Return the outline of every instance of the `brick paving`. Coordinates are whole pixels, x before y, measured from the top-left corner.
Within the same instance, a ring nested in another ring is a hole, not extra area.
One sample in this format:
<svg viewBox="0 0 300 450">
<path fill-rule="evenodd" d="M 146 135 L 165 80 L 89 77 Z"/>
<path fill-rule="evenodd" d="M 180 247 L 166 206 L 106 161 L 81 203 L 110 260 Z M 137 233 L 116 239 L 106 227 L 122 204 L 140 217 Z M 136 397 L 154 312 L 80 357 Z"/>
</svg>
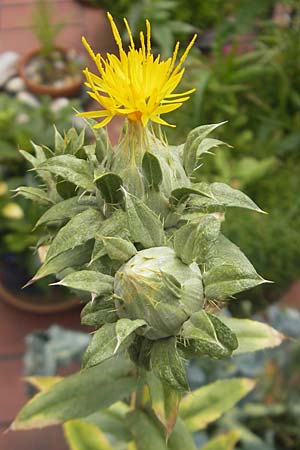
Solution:
<svg viewBox="0 0 300 450">
<path fill-rule="evenodd" d="M 98 51 L 110 50 L 114 48 L 108 23 L 104 11 L 91 8 L 84 7 L 74 0 L 47 0 L 52 7 L 54 12 L 53 16 L 55 21 L 63 22 L 65 27 L 58 38 L 58 43 L 67 47 L 72 47 L 82 53 L 81 37 L 83 33 Z M 31 27 L 31 16 L 34 5 L 34 0 L 0 0 L 0 53 L 7 50 L 13 50 L 23 54 L 28 50 L 38 46 L 38 42 L 32 32 Z"/>
<path fill-rule="evenodd" d="M 47 329 L 53 323 L 72 329 L 83 330 L 80 324 L 79 309 L 59 314 L 41 315 L 20 311 L 4 303 L 0 300 L 0 450 L 66 450 L 66 446 L 64 440 L 60 427 L 54 427 L 41 431 L 12 432 L 4 433 L 22 406 L 27 400 L 25 385 L 23 378 L 23 356 L 25 348 L 24 337 L 33 330 L 38 330 Z"/>
</svg>

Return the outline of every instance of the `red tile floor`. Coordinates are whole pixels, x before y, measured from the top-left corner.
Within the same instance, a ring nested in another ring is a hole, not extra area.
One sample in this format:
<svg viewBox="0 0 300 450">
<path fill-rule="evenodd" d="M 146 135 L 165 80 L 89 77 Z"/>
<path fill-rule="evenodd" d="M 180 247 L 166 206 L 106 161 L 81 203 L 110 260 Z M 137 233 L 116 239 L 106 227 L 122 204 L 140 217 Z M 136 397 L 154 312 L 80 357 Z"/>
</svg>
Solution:
<svg viewBox="0 0 300 450">
<path fill-rule="evenodd" d="M 22 378 L 23 370 L 23 356 L 25 348 L 24 341 L 25 336 L 33 330 L 47 329 L 53 323 L 72 329 L 82 329 L 80 322 L 78 308 L 72 311 L 44 316 L 26 312 L 20 311 L 6 304 L 0 298 L 0 450 L 66 450 L 67 447 L 64 442 L 61 429 L 58 427 L 49 428 L 42 431 L 11 432 L 3 433 L 8 427 L 18 411 L 27 399 L 25 391 L 25 384 Z"/>
<path fill-rule="evenodd" d="M 47 0 L 52 7 L 54 20 L 65 23 L 65 26 L 58 38 L 58 44 L 68 47 L 75 48 L 82 53 L 81 37 L 83 33 L 89 41 L 96 47 L 98 51 L 111 49 L 112 45 L 111 34 L 107 31 L 110 29 L 103 11 L 85 7 L 73 0 Z M 7 50 L 11 50 L 19 52 L 23 54 L 29 49 L 36 47 L 38 43 L 31 30 L 31 18 L 35 0 L 0 0 L 0 53 Z"/>
<path fill-rule="evenodd" d="M 53 323 L 72 329 L 81 329 L 78 309 L 68 312 L 46 316 L 42 316 L 16 310 L 0 300 L 0 450 L 68 450 L 60 427 L 51 427 L 47 429 L 22 432 L 5 432 L 21 406 L 26 402 L 25 384 L 22 379 L 24 344 L 24 337 L 33 330 L 46 329 Z M 104 11 L 83 7 L 74 0 L 48 0 L 55 12 L 55 17 L 67 24 L 59 37 L 58 43 L 75 48 L 80 52 L 84 53 L 81 42 L 81 35 L 85 35 L 95 50 L 102 52 L 114 50 L 114 45 Z M 37 46 L 37 42 L 30 29 L 31 12 L 34 5 L 34 0 L 0 0 L 0 53 L 8 50 L 12 50 L 24 54 L 27 50 Z M 111 132 L 115 136 L 118 129 L 118 122 L 112 125 Z"/>
</svg>

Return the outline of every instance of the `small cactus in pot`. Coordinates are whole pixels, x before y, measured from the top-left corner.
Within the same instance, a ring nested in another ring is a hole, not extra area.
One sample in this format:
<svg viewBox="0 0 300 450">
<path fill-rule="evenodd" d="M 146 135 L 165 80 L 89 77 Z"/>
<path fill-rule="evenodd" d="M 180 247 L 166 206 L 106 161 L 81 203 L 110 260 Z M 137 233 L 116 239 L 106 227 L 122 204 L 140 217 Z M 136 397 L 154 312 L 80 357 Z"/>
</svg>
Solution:
<svg viewBox="0 0 300 450">
<path fill-rule="evenodd" d="M 87 42 L 83 41 L 99 72 L 96 76 L 88 70 L 84 71 L 90 96 L 99 102 L 101 110 L 79 114 L 92 129 L 96 140 L 85 146 L 84 131 L 79 134 L 72 128 L 63 137 L 56 131 L 54 150 L 35 145 L 35 156 L 23 152 L 43 182 L 40 188 L 19 188 L 19 193 L 50 207 L 35 226 L 44 228 L 45 233 L 40 245 L 49 246 L 46 259 L 32 281 L 54 273 L 59 284 L 76 291 L 86 303 L 81 314 L 82 324 L 97 326 L 83 359 L 83 367 L 87 369 L 121 353 L 129 355 L 139 373 L 152 373 L 171 388 L 180 391 L 188 389 L 183 360 L 196 356 L 206 355 L 215 358 L 229 357 L 239 344 L 234 332 L 217 314 L 222 304 L 237 293 L 265 282 L 239 248 L 222 235 L 221 228 L 226 208 L 244 208 L 261 213 L 261 209 L 243 193 L 221 183 L 207 183 L 202 179 L 201 168 L 204 156 L 225 143 L 209 136 L 222 124 L 202 125 L 190 132 L 185 143 L 171 147 L 162 137 L 160 127 L 169 125 L 161 116 L 181 106 L 193 92 L 174 93 L 184 73 L 183 64 L 194 41 L 194 37 L 176 64 L 178 44 L 171 58 L 163 62 L 151 54 L 150 23 L 146 22 L 146 36 L 141 32 L 141 48 L 136 49 L 127 21 L 125 21 L 131 43 L 128 52 L 125 51 L 115 23 L 109 14 L 113 33 L 119 49 L 119 58 L 108 54 L 107 59 L 95 54 Z M 126 123 L 118 145 L 112 148 L 105 127 L 115 115 L 124 117 Z M 158 125 L 158 132 L 154 131 L 153 123 Z"/>
</svg>

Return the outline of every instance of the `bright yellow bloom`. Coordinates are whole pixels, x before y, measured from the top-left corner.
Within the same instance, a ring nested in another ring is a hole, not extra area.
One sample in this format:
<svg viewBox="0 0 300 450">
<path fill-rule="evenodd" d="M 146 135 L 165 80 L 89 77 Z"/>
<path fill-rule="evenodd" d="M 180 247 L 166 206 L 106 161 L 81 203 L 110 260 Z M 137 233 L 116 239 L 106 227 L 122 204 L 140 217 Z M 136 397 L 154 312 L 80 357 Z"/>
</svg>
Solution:
<svg viewBox="0 0 300 450">
<path fill-rule="evenodd" d="M 87 80 L 86 84 L 89 89 L 89 95 L 99 103 L 104 109 L 78 114 L 82 117 L 103 119 L 94 128 L 99 128 L 108 124 L 114 116 L 118 115 L 127 118 L 132 121 L 140 121 L 145 128 L 149 120 L 160 124 L 172 126 L 165 121 L 159 116 L 179 108 L 189 98 L 188 94 L 193 93 L 194 89 L 181 93 L 173 93 L 180 82 L 185 71 L 182 66 L 197 36 L 194 36 L 176 65 L 176 61 L 179 48 L 179 41 L 176 45 L 172 57 L 164 61 L 160 60 L 160 54 L 155 59 L 151 51 L 151 35 L 150 22 L 146 20 L 146 38 L 143 32 L 140 33 L 140 48 L 136 49 L 128 22 L 124 19 L 125 25 L 129 34 L 130 44 L 126 54 L 118 29 L 111 15 L 108 12 L 108 18 L 110 22 L 113 34 L 119 50 L 119 57 L 108 53 L 105 59 L 99 54 L 95 54 L 83 36 L 82 40 L 84 45 L 99 71 L 98 75 L 91 73 L 87 68 L 83 71 Z"/>
</svg>

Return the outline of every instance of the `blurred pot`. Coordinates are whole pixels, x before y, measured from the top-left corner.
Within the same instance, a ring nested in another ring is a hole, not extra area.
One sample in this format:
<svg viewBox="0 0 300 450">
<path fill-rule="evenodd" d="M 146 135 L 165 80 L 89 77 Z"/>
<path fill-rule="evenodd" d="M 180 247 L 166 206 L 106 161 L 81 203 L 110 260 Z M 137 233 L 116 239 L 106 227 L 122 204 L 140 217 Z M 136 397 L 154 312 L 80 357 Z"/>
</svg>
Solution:
<svg viewBox="0 0 300 450">
<path fill-rule="evenodd" d="M 29 78 L 26 71 L 30 62 L 39 55 L 41 54 L 41 49 L 39 48 L 26 53 L 21 60 L 19 66 L 19 75 L 23 80 L 28 90 L 37 95 L 48 95 L 54 98 L 61 97 L 72 97 L 76 95 L 81 90 L 83 82 L 81 76 L 74 80 L 72 84 L 69 83 L 58 87 L 40 83 L 34 81 Z M 54 50 L 67 56 L 68 51 L 65 47 L 56 46 Z"/>
<path fill-rule="evenodd" d="M 81 303 L 77 297 L 65 295 L 64 289 L 57 286 L 52 286 L 46 293 L 42 289 L 35 285 L 30 286 L 22 291 L 22 287 L 28 279 L 28 275 L 19 268 L 17 264 L 10 262 L 8 258 L 4 260 L 0 262 L 0 300 L 12 306 L 24 311 L 40 314 L 50 314 L 69 310 L 79 306 Z"/>
</svg>

